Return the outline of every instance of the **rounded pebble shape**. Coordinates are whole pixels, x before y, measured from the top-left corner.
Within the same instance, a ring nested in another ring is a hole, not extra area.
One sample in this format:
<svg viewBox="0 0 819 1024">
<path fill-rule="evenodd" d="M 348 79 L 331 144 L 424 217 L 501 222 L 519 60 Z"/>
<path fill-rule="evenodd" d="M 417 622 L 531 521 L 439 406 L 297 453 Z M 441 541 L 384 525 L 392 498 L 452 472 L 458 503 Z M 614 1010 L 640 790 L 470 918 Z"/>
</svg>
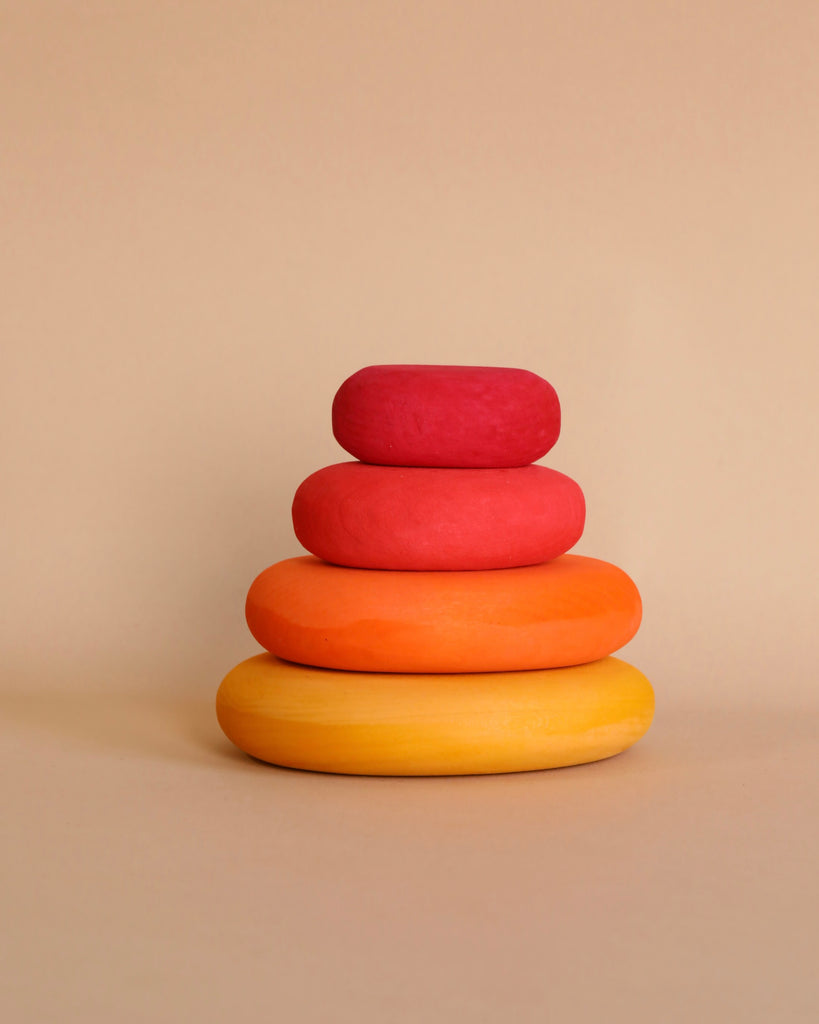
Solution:
<svg viewBox="0 0 819 1024">
<path fill-rule="evenodd" d="M 292 507 L 293 525 L 300 543 L 316 556 L 338 565 L 374 569 L 409 570 L 481 570 L 530 565 L 551 560 L 569 550 L 581 537 L 585 519 L 585 503 L 581 489 L 570 477 L 542 466 L 496 469 L 406 468 L 349 462 L 327 467 L 309 476 L 297 490 Z"/>
<path fill-rule="evenodd" d="M 410 572 L 339 567 L 308 556 L 283 560 L 263 571 L 250 586 L 245 614 L 251 633 L 264 648 L 281 658 L 303 664 L 356 671 L 443 673 L 527 670 L 582 664 L 607 656 L 628 642 L 638 630 L 642 606 L 636 586 L 622 570 L 601 560 L 565 554 L 548 563 L 520 568 L 455 572 Z"/>
<path fill-rule="evenodd" d="M 560 430 L 560 407 L 556 391 L 547 381 L 530 371 L 513 368 L 435 365 L 378 365 L 361 369 L 342 384 L 333 400 L 332 415 L 333 432 L 340 445 L 358 460 L 382 465 L 461 468 L 500 468 L 526 465 L 544 456 L 556 443 Z"/>
<path fill-rule="evenodd" d="M 231 741 L 253 757 L 282 766 L 334 773 L 402 776 L 482 774 L 536 770 L 590 762 L 618 754 L 636 742 L 650 728 L 655 700 L 650 682 L 636 668 L 614 657 L 575 667 L 523 672 L 446 675 L 351 673 L 294 665 L 265 653 L 242 662 L 227 675 L 219 689 L 216 700 L 218 723 Z"/>
</svg>

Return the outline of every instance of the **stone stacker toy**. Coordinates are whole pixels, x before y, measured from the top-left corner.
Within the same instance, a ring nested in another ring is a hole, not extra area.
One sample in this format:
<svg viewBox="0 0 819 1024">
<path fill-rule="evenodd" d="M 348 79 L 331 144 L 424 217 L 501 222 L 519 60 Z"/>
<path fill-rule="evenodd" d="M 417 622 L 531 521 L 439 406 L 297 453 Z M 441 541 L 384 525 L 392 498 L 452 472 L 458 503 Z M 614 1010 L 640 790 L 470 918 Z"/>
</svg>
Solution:
<svg viewBox="0 0 819 1024">
<path fill-rule="evenodd" d="M 262 572 L 251 585 L 245 610 L 250 631 L 266 651 L 239 664 L 224 678 L 217 695 L 217 719 L 228 738 L 253 757 L 282 766 L 336 773 L 382 775 L 441 775 L 513 772 L 579 764 L 613 756 L 633 745 L 649 728 L 655 704 L 651 685 L 639 670 L 610 655 L 632 639 L 641 621 L 641 601 L 636 586 L 621 569 L 598 559 L 566 554 L 582 535 L 585 517 L 584 493 L 570 477 L 534 463 L 553 447 L 560 432 L 560 406 L 553 386 L 532 372 L 511 368 L 420 365 L 385 365 L 363 368 L 345 381 L 335 396 L 332 413 L 334 437 L 357 460 L 322 468 L 299 485 L 292 507 L 296 536 L 312 555 L 282 560 Z"/>
</svg>

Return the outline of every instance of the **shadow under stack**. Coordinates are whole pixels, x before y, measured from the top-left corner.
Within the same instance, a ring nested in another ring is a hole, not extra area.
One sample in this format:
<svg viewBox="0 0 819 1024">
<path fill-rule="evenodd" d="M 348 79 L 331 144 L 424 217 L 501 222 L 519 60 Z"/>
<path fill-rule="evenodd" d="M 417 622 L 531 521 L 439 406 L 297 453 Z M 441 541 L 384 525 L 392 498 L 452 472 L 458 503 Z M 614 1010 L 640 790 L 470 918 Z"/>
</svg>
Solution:
<svg viewBox="0 0 819 1024">
<path fill-rule="evenodd" d="M 248 755 L 283 766 L 348 774 L 407 775 L 483 774 L 559 767 L 607 758 L 632 746 L 650 726 L 654 707 L 652 686 L 639 670 L 610 655 L 632 639 L 640 624 L 641 602 L 636 586 L 621 569 L 598 559 L 565 554 L 581 537 L 586 509 L 581 488 L 566 475 L 533 463 L 553 448 L 560 431 L 560 405 L 552 385 L 527 370 L 489 367 L 392 365 L 365 367 L 343 383 L 333 402 L 333 429 L 338 442 L 357 460 L 327 467 L 306 478 L 294 496 L 293 519 L 296 536 L 312 555 L 280 561 L 260 574 L 249 589 L 245 614 L 252 634 L 268 652 L 238 664 L 223 681 L 217 694 L 217 716 L 226 735 Z"/>
</svg>

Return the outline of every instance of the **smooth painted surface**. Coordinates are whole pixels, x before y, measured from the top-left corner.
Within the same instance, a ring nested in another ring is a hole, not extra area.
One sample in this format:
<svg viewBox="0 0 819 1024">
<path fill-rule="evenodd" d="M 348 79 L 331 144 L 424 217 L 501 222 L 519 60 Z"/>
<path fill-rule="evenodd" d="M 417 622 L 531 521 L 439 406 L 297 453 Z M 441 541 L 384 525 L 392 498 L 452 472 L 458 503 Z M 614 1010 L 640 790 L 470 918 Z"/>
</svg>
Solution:
<svg viewBox="0 0 819 1024">
<path fill-rule="evenodd" d="M 219 722 L 227 737 L 248 754 L 282 766 L 350 774 L 403 775 L 481 774 L 554 768 L 607 758 L 632 746 L 648 729 L 654 713 L 654 696 L 650 683 L 637 669 L 614 657 L 579 667 L 530 672 L 437 675 L 340 672 L 293 665 L 268 654 L 251 658 L 234 668 L 221 683 L 216 701 Z"/>
<path fill-rule="evenodd" d="M 264 648 L 287 660 L 330 668 L 394 672 L 482 672 L 559 667 L 593 661 L 611 654 L 632 639 L 641 623 L 641 599 L 635 584 L 623 570 L 602 560 L 565 554 L 545 564 L 517 568 L 467 572 L 414 572 L 356 569 L 332 565 L 310 556 L 281 561 L 262 571 L 252 583 L 246 599 L 246 619 L 253 636 Z"/>
</svg>

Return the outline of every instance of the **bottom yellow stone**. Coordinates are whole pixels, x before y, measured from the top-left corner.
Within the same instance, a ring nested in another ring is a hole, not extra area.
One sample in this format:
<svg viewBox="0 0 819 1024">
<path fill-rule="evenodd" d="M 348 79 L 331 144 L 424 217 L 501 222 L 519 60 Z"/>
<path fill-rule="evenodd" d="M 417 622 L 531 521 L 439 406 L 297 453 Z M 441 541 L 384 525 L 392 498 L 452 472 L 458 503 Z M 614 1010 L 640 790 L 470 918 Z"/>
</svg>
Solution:
<svg viewBox="0 0 819 1024">
<path fill-rule="evenodd" d="M 653 717 L 654 697 L 650 683 L 635 667 L 613 657 L 574 667 L 529 671 L 471 674 L 378 674 L 322 669 L 285 662 L 267 653 L 243 661 L 226 676 L 218 691 L 216 703 L 218 722 L 229 739 L 249 755 L 282 766 L 336 773 L 378 775 L 442 775 L 514 772 L 566 766 L 607 758 L 629 748 L 647 731 Z"/>
</svg>

